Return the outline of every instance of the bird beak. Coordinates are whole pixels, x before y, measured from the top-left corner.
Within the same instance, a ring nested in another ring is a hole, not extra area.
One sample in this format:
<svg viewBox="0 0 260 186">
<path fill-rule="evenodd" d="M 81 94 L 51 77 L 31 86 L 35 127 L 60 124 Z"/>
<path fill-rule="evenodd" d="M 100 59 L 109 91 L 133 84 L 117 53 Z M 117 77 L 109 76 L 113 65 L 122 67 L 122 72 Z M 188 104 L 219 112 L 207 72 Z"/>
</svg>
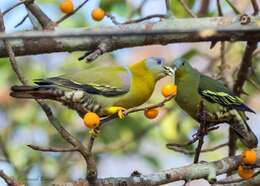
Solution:
<svg viewBox="0 0 260 186">
<path fill-rule="evenodd" d="M 174 69 L 168 66 L 164 66 L 165 73 L 170 76 L 174 76 L 175 74 L 175 67 Z"/>
</svg>

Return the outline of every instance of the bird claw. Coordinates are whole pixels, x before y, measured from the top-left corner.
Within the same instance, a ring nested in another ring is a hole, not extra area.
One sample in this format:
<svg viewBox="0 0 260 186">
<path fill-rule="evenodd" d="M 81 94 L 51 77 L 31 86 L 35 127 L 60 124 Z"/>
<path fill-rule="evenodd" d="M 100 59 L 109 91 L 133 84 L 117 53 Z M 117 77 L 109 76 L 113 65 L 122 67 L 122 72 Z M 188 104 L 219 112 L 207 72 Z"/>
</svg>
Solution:
<svg viewBox="0 0 260 186">
<path fill-rule="evenodd" d="M 126 116 L 125 113 L 126 109 L 124 108 L 120 108 L 122 109 L 119 109 L 117 114 L 120 119 L 122 119 Z"/>
<path fill-rule="evenodd" d="M 119 106 L 110 106 L 112 107 L 108 107 L 106 110 L 107 114 L 109 115 L 113 115 L 117 114 L 118 118 L 123 119 L 126 115 L 125 111 L 128 110 L 124 108 Z"/>
</svg>

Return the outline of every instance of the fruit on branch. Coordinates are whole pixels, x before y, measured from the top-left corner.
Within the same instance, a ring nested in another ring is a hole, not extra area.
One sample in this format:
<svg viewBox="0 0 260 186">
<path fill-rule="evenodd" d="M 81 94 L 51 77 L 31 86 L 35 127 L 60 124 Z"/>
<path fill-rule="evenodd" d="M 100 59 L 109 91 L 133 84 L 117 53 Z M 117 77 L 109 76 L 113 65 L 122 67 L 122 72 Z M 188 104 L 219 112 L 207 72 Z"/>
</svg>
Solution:
<svg viewBox="0 0 260 186">
<path fill-rule="evenodd" d="M 177 93 L 177 86 L 174 84 L 168 84 L 161 87 L 161 92 L 164 97 L 175 96 Z"/>
<path fill-rule="evenodd" d="M 255 151 L 252 149 L 248 149 L 244 151 L 241 155 L 241 162 L 248 165 L 252 165 L 255 164 L 257 157 L 256 151 Z"/>
<path fill-rule="evenodd" d="M 100 21 L 104 18 L 105 14 L 105 11 L 103 9 L 99 8 L 96 8 L 92 10 L 91 14 L 92 18 L 96 21 Z"/>
<path fill-rule="evenodd" d="M 159 108 L 153 108 L 149 109 L 145 109 L 144 112 L 145 117 L 147 117 L 149 119 L 153 119 L 157 117 L 159 113 Z"/>
<path fill-rule="evenodd" d="M 76 73 L 43 79 L 39 79 L 35 82 L 37 86 L 13 86 L 10 95 L 17 98 L 51 99 L 59 102 L 77 111 L 82 118 L 88 112 L 94 112 L 101 117 L 117 114 L 119 118 L 124 116 L 123 112 L 126 109 L 132 108 L 140 105 L 144 103 L 149 99 L 153 92 L 156 82 L 160 79 L 168 75 L 172 75 L 169 67 L 166 66 L 164 60 L 158 57 L 150 57 L 128 66 L 128 67 L 116 65 L 110 66 L 99 66 L 90 68 Z"/>
<path fill-rule="evenodd" d="M 68 14 L 73 12 L 74 10 L 74 6 L 72 1 L 70 0 L 64 0 L 60 5 L 60 10 L 64 13 Z"/>
<path fill-rule="evenodd" d="M 244 165 L 239 165 L 238 169 L 238 173 L 241 178 L 243 179 L 247 179 L 251 178 L 254 174 L 254 169 L 250 167 L 242 166 Z"/>
<path fill-rule="evenodd" d="M 210 126 L 221 123 L 228 123 L 232 127 L 243 144 L 249 148 L 255 148 L 259 144 L 256 136 L 247 123 L 247 118 L 245 112 L 255 112 L 243 103 L 242 99 L 232 93 L 224 84 L 219 81 L 213 79 L 202 74 L 191 66 L 188 61 L 180 57 L 171 63 L 171 67 L 174 69 L 176 86 L 178 87 L 178 92 L 175 98 L 176 103 L 193 118 L 199 122 L 201 121 L 200 108 L 201 103 L 203 103 L 203 109 L 206 114 L 205 120 Z"/>
<path fill-rule="evenodd" d="M 87 112 L 84 116 L 84 118 L 83 118 L 85 126 L 91 129 L 98 127 L 100 124 L 100 118 L 96 113 L 92 112 Z"/>
</svg>

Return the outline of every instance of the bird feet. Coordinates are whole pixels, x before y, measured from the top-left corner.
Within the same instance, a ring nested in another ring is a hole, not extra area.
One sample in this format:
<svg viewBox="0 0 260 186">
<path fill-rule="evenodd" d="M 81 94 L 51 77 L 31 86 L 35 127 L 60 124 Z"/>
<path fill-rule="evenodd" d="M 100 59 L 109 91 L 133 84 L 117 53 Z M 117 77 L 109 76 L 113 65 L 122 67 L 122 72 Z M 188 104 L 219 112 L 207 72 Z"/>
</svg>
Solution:
<svg viewBox="0 0 260 186">
<path fill-rule="evenodd" d="M 125 117 L 125 113 L 124 112 L 128 109 L 126 109 L 122 107 L 116 106 L 112 106 L 108 108 L 107 107 L 106 112 L 110 115 L 117 114 L 120 119 L 123 119 Z"/>
<path fill-rule="evenodd" d="M 219 126 L 215 126 L 211 127 L 205 128 L 205 130 L 199 130 L 194 134 L 192 135 L 192 139 L 187 142 L 183 144 L 179 144 L 171 143 L 166 145 L 167 147 L 168 148 L 174 150 L 177 148 L 181 148 L 185 147 L 194 143 L 200 139 L 201 139 L 202 136 L 207 135 L 210 131 L 215 130 L 219 128 Z"/>
</svg>

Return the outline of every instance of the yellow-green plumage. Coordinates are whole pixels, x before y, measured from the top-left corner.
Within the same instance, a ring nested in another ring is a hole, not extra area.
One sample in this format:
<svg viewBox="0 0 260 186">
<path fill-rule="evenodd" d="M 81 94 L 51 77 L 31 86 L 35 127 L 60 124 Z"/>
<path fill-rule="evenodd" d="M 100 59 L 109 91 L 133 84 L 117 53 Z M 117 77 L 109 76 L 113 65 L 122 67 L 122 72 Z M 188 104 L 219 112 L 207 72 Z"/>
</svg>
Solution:
<svg viewBox="0 0 260 186">
<path fill-rule="evenodd" d="M 178 90 L 177 95 L 175 99 L 178 105 L 186 112 L 192 117 L 199 122 L 198 114 L 200 107 L 202 101 L 204 108 L 207 114 L 207 118 L 206 118 L 208 125 L 213 125 L 221 123 L 226 123 L 230 124 L 242 141 L 247 147 L 252 148 L 256 147 L 258 142 L 257 138 L 253 132 L 249 127 L 246 121 L 245 111 L 254 112 L 254 111 L 244 104 L 242 100 L 238 97 L 234 95 L 231 91 L 220 82 L 213 79 L 202 74 L 192 67 L 186 60 L 182 59 L 177 59 L 172 63 L 172 67 L 176 69 L 176 74 L 175 79 Z"/>
<path fill-rule="evenodd" d="M 36 81 L 37 86 L 13 86 L 12 89 L 11 96 L 19 98 L 26 98 L 49 99 L 55 100 L 61 102 L 71 108 L 77 110 L 82 117 L 88 111 L 96 112 L 101 116 L 113 114 L 117 112 L 121 109 L 128 109 L 142 104 L 149 99 L 154 89 L 156 82 L 170 72 L 165 67 L 164 61 L 160 58 L 151 57 L 126 67 L 118 66 L 95 67 L 87 69 L 77 73 L 43 79 Z"/>
</svg>

